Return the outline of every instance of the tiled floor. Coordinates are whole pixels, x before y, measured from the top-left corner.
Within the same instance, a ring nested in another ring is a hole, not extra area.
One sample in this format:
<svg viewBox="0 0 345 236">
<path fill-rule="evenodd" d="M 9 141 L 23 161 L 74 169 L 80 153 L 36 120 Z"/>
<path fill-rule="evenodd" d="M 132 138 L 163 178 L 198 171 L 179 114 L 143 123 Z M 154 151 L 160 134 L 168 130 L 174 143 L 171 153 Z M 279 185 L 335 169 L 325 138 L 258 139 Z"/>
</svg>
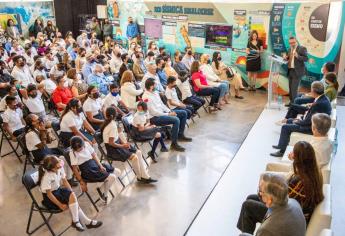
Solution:
<svg viewBox="0 0 345 236">
<path fill-rule="evenodd" d="M 224 110 L 216 114 L 206 114 L 202 111 L 202 119 L 196 119 L 196 123 L 191 125 L 186 134 L 194 138 L 193 142 L 184 144 L 187 148 L 186 153 L 169 153 L 165 155 L 161 155 L 157 164 L 151 164 L 150 171 L 152 176 L 159 179 L 159 183 L 154 186 L 148 187 L 133 183 L 127 187 L 107 206 L 102 208 L 98 215 L 85 197 L 80 197 L 80 204 L 87 214 L 103 221 L 104 225 L 96 230 L 88 230 L 80 235 L 178 235 L 183 235 L 197 213 L 237 151 L 255 121 L 260 114 L 266 102 L 266 94 L 259 91 L 255 93 L 244 92 L 245 100 L 232 100 L 232 105 L 227 105 Z M 6 156 L 0 162 L 0 236 L 6 235 L 25 235 L 25 229 L 30 206 L 30 200 L 21 182 L 22 166 L 14 156 Z M 65 212 L 59 216 L 52 217 L 52 226 L 58 231 L 70 223 L 71 219 L 69 213 Z M 47 228 L 44 227 L 34 235 L 49 235 Z M 70 229 L 63 235 L 79 235 L 74 229 Z M 41 220 L 37 214 L 34 218 L 34 224 Z M 114 190 L 121 191 L 118 185 Z M 7 151 L 8 147 L 1 151 Z"/>
</svg>

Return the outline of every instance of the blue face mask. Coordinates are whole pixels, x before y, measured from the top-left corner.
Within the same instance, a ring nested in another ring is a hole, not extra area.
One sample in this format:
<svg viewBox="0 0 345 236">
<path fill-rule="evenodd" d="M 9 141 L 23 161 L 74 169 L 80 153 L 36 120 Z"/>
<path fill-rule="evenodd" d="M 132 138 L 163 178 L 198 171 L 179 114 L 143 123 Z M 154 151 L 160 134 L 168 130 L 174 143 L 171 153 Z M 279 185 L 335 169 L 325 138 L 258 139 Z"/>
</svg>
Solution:
<svg viewBox="0 0 345 236">
<path fill-rule="evenodd" d="M 112 96 L 116 97 L 119 93 L 117 92 L 111 92 Z"/>
<path fill-rule="evenodd" d="M 139 115 L 145 115 L 146 113 L 146 111 L 139 111 L 139 113 L 138 111 Z"/>
</svg>

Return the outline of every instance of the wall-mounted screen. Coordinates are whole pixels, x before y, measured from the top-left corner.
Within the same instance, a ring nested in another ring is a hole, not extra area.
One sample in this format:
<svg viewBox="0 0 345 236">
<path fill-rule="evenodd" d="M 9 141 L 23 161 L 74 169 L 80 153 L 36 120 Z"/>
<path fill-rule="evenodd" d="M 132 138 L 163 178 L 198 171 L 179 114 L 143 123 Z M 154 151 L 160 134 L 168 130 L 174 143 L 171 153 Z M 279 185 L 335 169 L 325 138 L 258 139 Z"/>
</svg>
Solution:
<svg viewBox="0 0 345 236">
<path fill-rule="evenodd" d="M 158 19 L 145 18 L 144 21 L 145 28 L 144 26 L 145 32 L 145 36 L 151 38 L 162 38 L 162 20 Z"/>
<path fill-rule="evenodd" d="M 232 33 L 233 27 L 229 25 L 206 25 L 206 46 L 212 46 L 225 47 L 229 48 L 232 47 Z"/>
</svg>

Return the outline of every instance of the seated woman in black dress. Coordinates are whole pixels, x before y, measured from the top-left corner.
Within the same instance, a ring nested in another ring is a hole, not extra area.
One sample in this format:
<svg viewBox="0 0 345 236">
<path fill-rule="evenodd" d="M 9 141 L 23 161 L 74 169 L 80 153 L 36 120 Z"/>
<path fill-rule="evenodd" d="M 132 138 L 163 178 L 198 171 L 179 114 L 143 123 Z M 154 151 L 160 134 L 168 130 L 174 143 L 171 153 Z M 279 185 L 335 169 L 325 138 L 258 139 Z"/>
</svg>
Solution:
<svg viewBox="0 0 345 236">
<path fill-rule="evenodd" d="M 116 122 L 116 111 L 114 107 L 108 107 L 106 110 L 106 117 L 104 125 L 101 129 L 104 143 L 106 148 L 108 158 L 110 158 L 115 161 L 119 161 L 124 162 L 128 160 L 131 161 L 133 168 L 139 182 L 146 183 L 150 183 L 157 182 L 157 180 L 151 178 L 148 173 L 145 162 L 144 162 L 141 151 L 136 149 L 126 141 L 122 132 L 119 132 Z"/>
</svg>

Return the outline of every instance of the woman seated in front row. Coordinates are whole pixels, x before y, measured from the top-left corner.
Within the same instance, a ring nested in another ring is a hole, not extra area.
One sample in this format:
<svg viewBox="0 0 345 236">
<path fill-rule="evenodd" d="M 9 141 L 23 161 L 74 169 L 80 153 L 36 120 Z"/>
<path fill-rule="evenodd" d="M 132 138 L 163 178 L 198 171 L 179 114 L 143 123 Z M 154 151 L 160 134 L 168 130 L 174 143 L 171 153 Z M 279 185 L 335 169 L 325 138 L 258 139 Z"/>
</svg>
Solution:
<svg viewBox="0 0 345 236">
<path fill-rule="evenodd" d="M 44 159 L 42 164 L 39 169 L 39 177 L 38 184 L 40 185 L 40 189 L 43 195 L 43 199 L 42 204 L 49 209 L 54 210 L 63 210 L 69 209 L 71 213 L 72 217 L 72 226 L 79 232 L 86 230 L 80 221 L 81 219 L 87 228 L 97 228 L 103 225 L 101 221 L 92 220 L 87 217 L 79 206 L 77 198 L 66 178 L 65 173 L 62 167 L 63 166 L 63 162 L 55 156 L 51 155 L 47 155 Z"/>
<path fill-rule="evenodd" d="M 148 173 L 145 162 L 144 162 L 141 151 L 137 150 L 126 141 L 122 132 L 118 133 L 118 128 L 116 122 L 116 111 L 114 107 L 108 107 L 106 110 L 106 117 L 105 122 L 101 129 L 104 143 L 106 148 L 108 158 L 110 158 L 115 161 L 119 161 L 124 162 L 130 160 L 132 165 L 138 181 L 142 183 L 150 183 L 157 182 L 157 180 L 151 178 Z"/>
<path fill-rule="evenodd" d="M 95 146 L 93 147 L 97 147 L 96 142 L 92 135 L 96 132 L 95 131 L 86 119 L 83 113 L 83 110 L 80 102 L 78 99 L 72 98 L 67 105 L 60 119 L 60 132 L 61 130 L 60 137 L 62 142 L 65 148 L 70 146 L 70 139 L 74 136 L 79 136 L 85 141 L 89 142 Z"/>
<path fill-rule="evenodd" d="M 103 182 L 104 191 L 101 195 L 101 199 L 107 204 L 109 190 L 113 183 L 115 182 L 116 178 L 115 174 L 111 174 L 114 172 L 114 168 L 109 165 L 101 164 L 99 160 L 95 151 L 89 143 L 84 141 L 81 137 L 77 136 L 73 136 L 71 140 L 71 146 L 72 150 L 69 152 L 70 160 L 73 172 L 80 184 L 82 191 L 85 192 L 87 191 L 87 185 L 84 181 L 91 182 Z"/>
<path fill-rule="evenodd" d="M 293 172 L 290 178 L 287 180 L 289 188 L 289 198 L 293 198 L 299 202 L 302 208 L 307 223 L 307 225 L 315 208 L 323 199 L 322 184 L 323 186 L 322 176 L 318 168 L 313 147 L 308 143 L 304 141 L 301 141 L 295 144 L 292 154 L 290 154 L 289 159 L 293 160 Z M 251 234 L 255 231 L 256 223 L 264 220 L 268 210 L 267 208 L 261 199 L 261 193 L 257 194 L 249 195 L 246 200 L 242 205 L 241 212 L 238 220 L 237 227 L 239 229 L 243 232 Z M 265 183 L 265 179 L 260 179 L 260 186 Z"/>
<path fill-rule="evenodd" d="M 99 130 L 101 126 L 104 122 L 104 118 L 101 109 L 102 111 L 102 101 L 100 97 L 100 94 L 97 87 L 93 85 L 90 85 L 87 91 L 88 97 L 84 103 L 83 105 L 83 109 L 86 115 L 87 119 L 91 125 L 95 130 Z"/>
</svg>

